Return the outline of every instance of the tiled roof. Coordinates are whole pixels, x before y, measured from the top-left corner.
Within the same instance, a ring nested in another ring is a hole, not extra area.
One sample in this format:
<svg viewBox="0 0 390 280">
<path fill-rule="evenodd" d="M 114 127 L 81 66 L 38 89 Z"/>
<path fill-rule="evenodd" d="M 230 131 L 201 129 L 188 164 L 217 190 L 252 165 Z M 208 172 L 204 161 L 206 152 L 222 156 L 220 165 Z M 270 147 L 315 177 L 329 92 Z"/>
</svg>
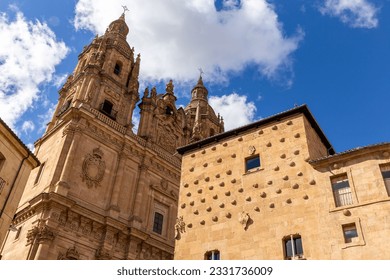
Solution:
<svg viewBox="0 0 390 280">
<path fill-rule="evenodd" d="M 38 164 L 39 165 L 40 163 L 39 161 L 36 157 L 30 150 L 20 139 L 6 123 L 0 118 L 0 124 L 2 124 L 9 132 L 18 142 L 22 147 Z"/>
<path fill-rule="evenodd" d="M 344 151 L 339 153 L 335 153 L 335 154 L 322 157 L 317 159 L 311 160 L 310 159 L 309 163 L 316 163 L 324 160 L 333 158 L 341 156 L 368 149 L 377 147 L 389 145 L 390 148 L 390 142 L 380 142 L 382 143 L 378 143 L 360 147 L 358 147 Z"/>
</svg>

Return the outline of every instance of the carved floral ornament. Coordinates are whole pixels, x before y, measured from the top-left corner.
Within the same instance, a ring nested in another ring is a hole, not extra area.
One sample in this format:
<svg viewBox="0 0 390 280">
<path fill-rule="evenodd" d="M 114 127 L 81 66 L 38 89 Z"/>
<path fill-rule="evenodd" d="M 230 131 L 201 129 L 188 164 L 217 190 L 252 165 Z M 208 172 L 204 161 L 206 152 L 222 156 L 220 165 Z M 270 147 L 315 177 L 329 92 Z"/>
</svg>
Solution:
<svg viewBox="0 0 390 280">
<path fill-rule="evenodd" d="M 88 188 L 95 187 L 95 188 L 99 186 L 104 176 L 105 170 L 105 162 L 103 159 L 103 152 L 99 149 L 101 148 L 96 148 L 94 149 L 93 149 L 92 153 L 88 154 L 87 155 L 83 162 L 82 167 L 82 172 L 81 176 L 83 181 L 85 181 L 88 187 Z"/>
<path fill-rule="evenodd" d="M 53 240 L 55 236 L 51 229 L 48 226 L 45 225 L 41 226 L 35 226 L 27 232 L 27 245 L 34 243 L 36 241 L 38 241 L 40 243 L 47 241 L 51 241 Z"/>
</svg>

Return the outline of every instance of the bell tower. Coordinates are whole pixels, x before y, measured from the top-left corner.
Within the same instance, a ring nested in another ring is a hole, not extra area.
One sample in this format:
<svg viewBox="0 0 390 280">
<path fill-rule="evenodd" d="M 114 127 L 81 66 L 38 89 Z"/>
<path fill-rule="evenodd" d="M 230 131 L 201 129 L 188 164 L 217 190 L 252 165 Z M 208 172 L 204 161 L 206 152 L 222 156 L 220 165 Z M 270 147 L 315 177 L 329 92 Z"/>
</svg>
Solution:
<svg viewBox="0 0 390 280">
<path fill-rule="evenodd" d="M 31 172 L 12 224 L 19 232 L 9 234 L 1 252 L 3 259 L 115 259 L 173 259 L 180 179 L 181 158 L 175 148 L 224 130 L 223 124 L 208 104 L 207 99 L 208 92 L 200 78 L 192 93 L 192 100 L 185 110 L 177 107 L 173 81 L 169 81 L 164 92 L 159 94 L 155 88 L 145 90 L 140 105 L 140 122 L 137 135 L 133 131 L 132 119 L 133 111 L 139 99 L 139 87 L 140 55 L 136 55 L 125 39 L 129 32 L 124 13 L 111 23 L 104 34 L 95 38 L 80 54 L 75 69 L 59 92 L 59 103 L 44 135 L 35 142 L 35 154 L 42 164 Z"/>
<path fill-rule="evenodd" d="M 96 37 L 80 53 L 76 67 L 59 92 L 59 103 L 44 135 L 35 142 L 35 154 L 42 164 L 31 172 L 12 224 L 19 229 L 18 235 L 10 234 L 1 253 L 5 259 L 173 259 L 174 227 L 177 215 L 177 202 L 180 179 L 180 157 L 174 153 L 174 144 L 180 144 L 180 133 L 177 125 L 184 117 L 183 109 L 176 110 L 172 82 L 168 85 L 166 94 L 158 99 L 153 89 L 150 97 L 143 98 L 144 102 L 157 106 L 160 120 L 155 127 L 158 132 L 154 143 L 149 143 L 133 133 L 132 115 L 139 98 L 139 76 L 141 58 L 126 41 L 129 32 L 124 13 L 110 24 L 104 34 Z M 160 143 L 167 143 L 164 147 Z"/>
<path fill-rule="evenodd" d="M 111 22 L 104 35 L 95 37 L 91 44 L 85 47 L 78 58 L 78 62 L 72 75 L 69 76 L 65 84 L 59 92 L 60 96 L 58 104 L 52 120 L 49 124 L 47 131 L 53 128 L 58 122 L 65 111 L 72 107 L 78 108 L 81 106 L 95 110 L 103 114 L 120 125 L 132 128 L 132 116 L 135 106 L 139 99 L 138 89 L 139 87 L 138 77 L 140 68 L 140 53 L 135 58 L 134 49 L 130 47 L 126 40 L 129 29 L 125 21 L 125 15 L 124 13 L 116 20 Z"/>
<path fill-rule="evenodd" d="M 202 75 L 200 75 L 197 83 L 191 92 L 191 101 L 184 110 L 186 115 L 188 126 L 190 129 L 190 137 L 189 142 L 193 142 L 198 141 L 205 138 L 210 137 L 216 134 L 224 132 L 224 124 L 223 119 L 218 113 L 218 117 L 215 113 L 213 109 L 208 102 L 208 91 L 203 82 Z"/>
</svg>

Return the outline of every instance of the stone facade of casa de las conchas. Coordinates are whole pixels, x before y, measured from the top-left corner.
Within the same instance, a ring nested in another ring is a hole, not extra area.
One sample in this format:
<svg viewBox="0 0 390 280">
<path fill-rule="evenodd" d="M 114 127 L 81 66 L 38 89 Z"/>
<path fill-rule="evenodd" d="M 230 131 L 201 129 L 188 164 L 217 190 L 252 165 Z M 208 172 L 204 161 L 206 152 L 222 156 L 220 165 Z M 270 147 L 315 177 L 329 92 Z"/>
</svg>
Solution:
<svg viewBox="0 0 390 280">
<path fill-rule="evenodd" d="M 223 120 L 208 103 L 208 93 L 201 76 L 191 92 L 191 102 L 184 108 L 177 108 L 173 80 L 167 83 L 165 92 L 157 93 L 156 88 L 146 88 L 140 96 L 138 77 L 142 59 L 126 41 L 129 30 L 124 15 L 113 21 L 102 36 L 97 36 L 81 53 L 74 71 L 60 91 L 56 110 L 44 134 L 35 144 L 36 162 L 22 193 L 13 202 L 14 216 L 11 226 L 15 231 L 7 230 L 10 218 L 2 233 L 5 240 L 0 249 L 1 259 L 36 260 L 101 259 L 311 259 L 390 259 L 390 248 L 385 241 L 390 231 L 390 221 L 387 214 L 390 209 L 390 143 L 383 143 L 336 153 L 307 107 L 303 105 L 237 129 L 225 132 Z M 140 120 L 137 133 L 133 132 L 133 111 L 137 105 L 140 109 Z"/>
<path fill-rule="evenodd" d="M 178 213 L 181 223 L 175 249 L 175 259 L 270 259 L 274 260 L 293 259 L 323 260 L 350 259 L 390 259 L 390 245 L 385 241 L 390 230 L 390 143 L 381 143 L 336 154 L 307 107 L 303 105 L 237 129 L 179 148 L 179 153 L 183 155 Z"/>
<path fill-rule="evenodd" d="M 146 89 L 140 98 L 138 76 L 141 63 L 140 55 L 136 55 L 126 40 L 129 29 L 123 15 L 111 23 L 104 35 L 96 37 L 81 53 L 74 71 L 60 91 L 57 107 L 44 135 L 35 144 L 35 154 L 42 164 L 31 172 L 12 223 L 12 227 L 20 229 L 17 233 L 10 231 L 1 253 L 3 259 L 45 259 L 173 259 L 175 229 L 178 202 L 181 158 L 176 151 L 178 147 L 224 131 L 223 119 L 216 115 L 207 100 L 208 94 L 201 77 L 193 89 L 191 101 L 186 108 L 176 108 L 173 81 L 168 82 L 165 93 L 157 93 L 156 88 Z M 140 109 L 140 121 L 137 134 L 133 133 L 132 116 L 137 103 Z"/>
</svg>

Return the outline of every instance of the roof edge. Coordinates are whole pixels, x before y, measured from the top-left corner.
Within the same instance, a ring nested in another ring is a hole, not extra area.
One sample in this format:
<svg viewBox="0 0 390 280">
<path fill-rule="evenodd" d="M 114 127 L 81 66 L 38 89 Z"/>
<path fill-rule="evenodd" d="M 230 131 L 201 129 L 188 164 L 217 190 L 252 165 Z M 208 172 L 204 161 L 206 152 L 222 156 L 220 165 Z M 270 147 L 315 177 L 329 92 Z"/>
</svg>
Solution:
<svg viewBox="0 0 390 280">
<path fill-rule="evenodd" d="M 330 154 L 335 154 L 335 150 L 325 135 L 312 114 L 305 103 L 304 105 L 298 106 L 293 108 L 271 116 L 237 128 L 230 130 L 196 142 L 177 148 L 177 152 L 182 155 L 187 152 L 194 150 L 208 144 L 222 140 L 231 136 L 235 136 L 244 132 L 251 129 L 258 128 L 262 126 L 279 120 L 299 113 L 304 114 L 328 150 Z"/>
<path fill-rule="evenodd" d="M 367 150 L 376 149 L 386 148 L 388 145 L 390 149 L 390 142 L 379 142 L 381 143 L 377 143 L 364 146 L 360 147 L 353 148 L 342 152 L 312 160 L 309 161 L 310 164 L 316 165 L 329 161 L 345 156 L 355 156 L 352 154 L 363 152 Z"/>
<path fill-rule="evenodd" d="M 21 146 L 27 153 L 27 154 L 33 158 L 33 160 L 37 162 L 37 165 L 40 165 L 40 161 L 38 159 L 31 151 L 22 141 L 10 127 L 5 122 L 2 118 L 0 118 L 0 122 L 9 132 L 17 141 Z"/>
</svg>

